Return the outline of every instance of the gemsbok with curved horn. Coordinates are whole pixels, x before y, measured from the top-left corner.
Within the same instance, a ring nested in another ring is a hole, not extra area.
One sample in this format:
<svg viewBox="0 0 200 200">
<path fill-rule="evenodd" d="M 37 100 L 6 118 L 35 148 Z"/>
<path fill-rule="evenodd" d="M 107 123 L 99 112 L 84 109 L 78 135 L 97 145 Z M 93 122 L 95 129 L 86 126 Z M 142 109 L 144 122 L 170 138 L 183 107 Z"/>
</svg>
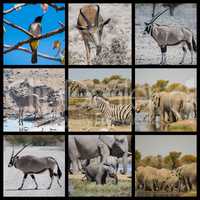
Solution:
<svg viewBox="0 0 200 200">
<path fill-rule="evenodd" d="M 22 171 L 24 175 L 23 178 L 21 185 L 18 189 L 19 190 L 21 190 L 28 175 L 30 175 L 34 182 L 36 186 L 35 189 L 38 189 L 38 185 L 35 178 L 34 174 L 39 174 L 46 171 L 47 170 L 49 170 L 49 173 L 51 180 L 50 184 L 47 189 L 50 189 L 53 182 L 54 176 L 57 176 L 57 182 L 60 187 L 61 187 L 61 185 L 59 181 L 60 177 L 61 179 L 62 173 L 57 161 L 52 157 L 43 157 L 41 158 L 30 155 L 22 156 L 18 156 L 26 147 L 30 145 L 31 144 L 28 144 L 24 146 L 14 155 L 14 145 L 11 156 L 8 166 L 8 167 L 12 167 L 13 166 L 18 169 Z M 57 173 L 54 172 L 54 169 L 56 165 L 57 167 Z"/>
<path fill-rule="evenodd" d="M 100 51 L 101 53 L 102 45 L 101 40 L 104 26 L 109 23 L 111 19 L 110 18 L 105 21 L 103 19 L 101 15 L 100 14 L 100 9 L 99 5 L 89 5 L 81 8 L 80 11 L 77 22 L 77 27 L 80 33 L 81 34 L 85 45 L 86 53 L 87 64 L 90 65 L 90 56 L 92 45 L 96 47 L 96 55 L 99 55 Z"/>
<path fill-rule="evenodd" d="M 187 51 L 186 44 L 191 54 L 191 60 L 190 64 L 194 63 L 193 62 L 193 51 L 197 52 L 197 45 L 192 32 L 190 29 L 180 26 L 181 27 L 169 25 L 162 25 L 156 24 L 154 23 L 156 19 L 166 12 L 169 8 L 165 10 L 158 13 L 148 22 L 143 22 L 145 23 L 145 27 L 144 34 L 148 33 L 149 34 L 150 34 L 157 43 L 161 50 L 162 56 L 162 58 L 160 64 L 167 64 L 166 60 L 167 46 L 174 46 L 180 44 L 182 44 L 183 56 L 179 64 L 183 64 Z"/>
</svg>

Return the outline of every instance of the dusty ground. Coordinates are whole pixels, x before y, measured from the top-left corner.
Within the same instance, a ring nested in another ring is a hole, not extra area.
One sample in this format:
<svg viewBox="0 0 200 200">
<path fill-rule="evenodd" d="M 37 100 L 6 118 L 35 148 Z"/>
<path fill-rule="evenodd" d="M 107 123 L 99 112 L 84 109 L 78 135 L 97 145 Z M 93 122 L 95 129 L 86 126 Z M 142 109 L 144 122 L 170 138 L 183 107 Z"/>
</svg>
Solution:
<svg viewBox="0 0 200 200">
<path fill-rule="evenodd" d="M 96 127 L 95 128 L 93 122 L 90 120 L 86 119 L 78 120 L 80 119 L 73 120 L 75 119 L 70 119 L 68 122 L 69 127 L 69 131 L 72 132 L 77 131 L 86 132 L 94 132 L 92 131 L 99 132 L 127 132 L 131 132 L 131 126 L 116 126 L 110 128 L 112 129 L 108 129 L 105 125 L 101 125 Z"/>
<path fill-rule="evenodd" d="M 55 178 L 51 189 L 49 190 L 46 189 L 48 186 L 50 182 L 49 172 L 45 172 L 41 174 L 35 175 L 37 182 L 39 186 L 38 190 L 34 190 L 35 185 L 31 177 L 27 177 L 27 179 L 25 183 L 24 184 L 24 189 L 22 190 L 17 190 L 17 189 L 20 185 L 23 177 L 23 173 L 19 170 L 14 167 L 8 169 L 8 165 L 10 157 L 12 150 L 12 148 L 8 146 L 9 147 L 4 147 L 4 169 L 3 186 L 4 196 L 13 196 L 18 197 L 24 196 L 29 197 L 38 196 L 36 197 L 47 196 L 64 196 L 65 194 L 65 153 L 63 147 L 30 147 L 25 149 L 21 155 L 32 155 L 41 157 L 46 156 L 50 156 L 54 157 L 57 161 L 62 172 L 62 176 L 60 180 L 60 182 L 62 186 L 62 188 L 59 187 Z M 15 151 L 16 153 L 18 148 L 16 148 Z"/>
<path fill-rule="evenodd" d="M 36 68 L 32 69 L 22 68 L 20 69 L 4 69 L 4 87 L 12 86 L 12 85 L 18 83 L 16 82 L 21 82 L 25 80 L 27 78 L 31 85 L 36 86 L 34 85 L 39 85 L 46 84 L 46 85 L 51 87 L 55 90 L 57 90 L 62 89 L 64 92 L 65 84 L 65 71 L 64 69 L 52 68 L 47 69 L 43 68 Z"/>
<path fill-rule="evenodd" d="M 100 13 L 104 20 L 111 18 L 111 20 L 109 24 L 105 26 L 102 38 L 103 48 L 101 53 L 97 58 L 95 55 L 95 50 L 92 50 L 92 64 L 96 65 L 101 64 L 109 65 L 116 64 L 122 65 L 127 64 L 131 65 L 132 62 L 131 57 L 131 42 L 132 25 L 131 17 L 132 19 L 131 8 L 131 4 L 100 4 Z M 86 64 L 85 57 L 85 48 L 80 34 L 76 27 L 77 23 L 77 19 L 79 12 L 80 8 L 87 4 L 69 4 L 69 64 L 73 65 L 77 64 L 78 65 Z"/>
<path fill-rule="evenodd" d="M 144 28 L 144 22 L 151 20 L 152 8 L 152 4 L 136 4 L 135 15 L 135 64 L 159 64 L 161 57 L 160 49 L 154 39 L 149 35 L 143 35 Z M 195 4 L 182 4 L 175 8 L 175 13 L 174 17 L 170 16 L 168 12 L 162 15 L 155 23 L 167 25 L 174 25 L 183 26 L 189 28 L 193 33 L 196 39 L 197 34 L 196 19 L 197 19 L 196 10 Z M 180 45 L 176 46 L 168 47 L 167 54 L 167 63 L 171 65 L 178 65 L 182 57 L 182 49 Z M 185 59 L 185 64 L 190 64 L 190 53 L 188 52 Z M 167 8 L 160 7 L 160 3 L 156 8 L 156 13 Z M 194 56 L 194 60 L 193 64 L 197 64 L 196 57 L 196 53 Z"/>
</svg>

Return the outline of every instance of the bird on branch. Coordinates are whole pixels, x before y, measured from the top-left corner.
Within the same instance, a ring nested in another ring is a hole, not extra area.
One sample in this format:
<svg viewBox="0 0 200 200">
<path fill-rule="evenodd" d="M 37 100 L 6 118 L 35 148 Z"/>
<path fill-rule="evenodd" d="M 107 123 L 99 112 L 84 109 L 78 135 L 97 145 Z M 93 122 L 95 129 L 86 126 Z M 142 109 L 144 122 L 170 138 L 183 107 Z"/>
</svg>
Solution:
<svg viewBox="0 0 200 200">
<path fill-rule="evenodd" d="M 43 15 L 41 16 L 39 16 L 35 18 L 34 22 L 30 24 L 29 29 L 30 33 L 31 33 L 35 36 L 40 36 L 42 31 L 41 20 L 42 22 Z M 39 40 L 34 40 L 29 43 L 29 44 L 31 48 L 32 53 L 32 57 L 31 61 L 33 64 L 37 63 L 37 49 L 39 44 Z"/>
</svg>

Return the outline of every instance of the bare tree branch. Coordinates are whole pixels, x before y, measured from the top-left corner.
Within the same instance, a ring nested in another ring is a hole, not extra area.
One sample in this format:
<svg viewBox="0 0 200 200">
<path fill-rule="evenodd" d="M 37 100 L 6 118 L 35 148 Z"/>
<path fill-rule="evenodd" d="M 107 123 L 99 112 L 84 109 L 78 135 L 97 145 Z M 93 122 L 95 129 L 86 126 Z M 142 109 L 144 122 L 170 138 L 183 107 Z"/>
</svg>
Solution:
<svg viewBox="0 0 200 200">
<path fill-rule="evenodd" d="M 65 6 L 59 6 L 61 7 L 58 6 L 54 3 L 49 3 L 49 6 L 53 7 L 53 8 L 57 11 L 65 10 Z"/>
<path fill-rule="evenodd" d="M 58 22 L 62 28 L 63 27 L 66 25 L 60 21 Z"/>
<path fill-rule="evenodd" d="M 39 52 L 36 54 L 40 57 L 50 60 L 61 62 L 61 59 L 59 58 L 53 57 Z M 30 54 L 32 54 L 32 51 L 28 49 L 21 47 L 19 47 L 15 50 L 18 50 L 26 52 Z M 13 46 L 9 45 L 6 45 L 5 43 L 4 48 L 7 49 L 11 47 Z"/>
<path fill-rule="evenodd" d="M 12 46 L 3 52 L 5 54 L 14 50 L 23 45 L 31 42 L 36 39 L 38 40 L 50 37 L 51 36 L 52 36 L 65 31 L 65 27 L 61 27 L 63 28 L 57 29 L 47 33 L 40 36 L 35 37 L 24 40 L 20 42 L 13 46 Z"/>
<path fill-rule="evenodd" d="M 10 26 L 19 30 L 23 32 L 31 37 L 33 37 L 35 36 L 28 31 L 23 28 L 8 21 L 4 19 L 3 21 L 5 24 L 10 25 Z"/>
<path fill-rule="evenodd" d="M 12 12 L 22 7 L 28 5 L 25 3 L 20 3 L 13 6 L 13 7 L 7 10 L 3 11 L 3 14 L 7 14 Z"/>
</svg>

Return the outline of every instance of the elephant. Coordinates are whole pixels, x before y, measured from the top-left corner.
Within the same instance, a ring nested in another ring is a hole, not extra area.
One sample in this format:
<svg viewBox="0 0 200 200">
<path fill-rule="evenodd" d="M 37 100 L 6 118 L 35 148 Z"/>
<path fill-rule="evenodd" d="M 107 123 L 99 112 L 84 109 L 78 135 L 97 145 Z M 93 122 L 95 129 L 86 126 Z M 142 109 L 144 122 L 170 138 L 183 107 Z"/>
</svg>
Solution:
<svg viewBox="0 0 200 200">
<path fill-rule="evenodd" d="M 88 165 L 83 165 L 83 169 L 86 177 L 88 181 L 96 181 L 96 184 L 105 184 L 106 182 L 106 178 L 109 177 L 114 178 L 115 180 L 115 184 L 119 183 L 118 182 L 117 172 L 118 170 L 118 160 L 117 158 L 112 156 L 108 156 L 105 160 L 105 161 L 101 163 L 97 162 L 93 162 Z"/>
<path fill-rule="evenodd" d="M 108 156 L 105 160 L 105 164 L 111 166 L 115 169 L 116 173 L 117 173 L 119 166 L 118 158 L 113 156 Z"/>
<path fill-rule="evenodd" d="M 154 93 L 152 96 L 152 101 L 155 107 L 155 108 L 159 108 L 160 112 L 160 122 L 174 122 L 179 120 L 183 118 L 181 118 L 181 113 L 186 102 L 187 97 L 185 93 L 184 92 L 180 92 L 176 91 L 178 92 L 166 92 Z"/>
<path fill-rule="evenodd" d="M 172 175 L 167 179 L 165 180 L 163 186 L 163 190 L 168 191 L 166 192 L 171 192 L 175 191 L 176 187 L 179 191 L 180 190 L 179 187 L 179 179 L 176 175 Z"/>
<path fill-rule="evenodd" d="M 183 184 L 185 187 L 186 191 L 188 191 L 196 189 L 197 177 L 197 165 L 195 161 L 194 163 L 186 164 L 182 165 L 182 166 L 177 168 L 176 171 L 176 175 L 178 176 L 181 183 L 179 184 Z"/>
<path fill-rule="evenodd" d="M 97 185 L 100 184 L 106 184 L 106 178 L 109 177 L 114 178 L 115 180 L 115 184 L 119 183 L 118 182 L 118 179 L 117 175 L 116 170 L 113 166 L 105 161 L 106 162 L 100 163 L 91 163 L 88 165 L 84 167 L 86 177 L 88 181 L 95 181 Z"/>
<path fill-rule="evenodd" d="M 127 82 L 119 83 L 115 86 L 115 92 L 116 96 L 120 96 L 121 93 L 121 96 L 127 96 L 125 95 L 130 96 L 131 90 L 131 88 L 128 82 L 127 80 Z"/>
<path fill-rule="evenodd" d="M 144 166 L 139 166 L 141 167 L 138 167 L 136 171 L 137 171 L 136 175 L 137 177 L 138 187 L 142 186 L 142 189 L 145 191 L 149 190 L 152 191 L 156 191 L 156 187 L 157 187 L 156 183 L 157 173 L 157 169 L 149 166 L 143 167 Z"/>
<path fill-rule="evenodd" d="M 193 117 L 195 118 L 197 114 L 196 107 L 196 103 L 194 102 L 186 102 L 182 110 L 182 111 L 181 115 L 182 113 L 182 118 L 185 119 L 190 119 L 188 118 Z"/>
<path fill-rule="evenodd" d="M 157 171 L 157 175 L 156 180 L 157 188 L 158 190 L 162 190 L 163 189 L 163 185 L 166 180 L 170 177 L 171 177 L 171 171 L 167 169 L 163 168 L 162 169 L 158 169 Z"/>
<path fill-rule="evenodd" d="M 142 111 L 148 111 L 148 113 L 144 118 L 145 121 L 147 117 L 149 119 L 147 120 L 151 123 L 155 123 L 156 117 L 156 116 L 160 116 L 160 114 L 158 110 L 155 106 L 151 100 L 149 100 L 144 102 L 138 103 L 136 103 L 136 105 L 135 112 L 138 113 Z"/>
<path fill-rule="evenodd" d="M 68 152 L 69 156 L 68 169 L 70 169 L 70 165 L 72 162 L 72 172 L 75 173 L 79 171 L 78 164 L 78 160 L 87 160 L 87 164 L 85 165 L 89 165 L 90 159 L 100 156 L 100 162 L 103 163 L 106 159 L 110 155 L 114 156 L 118 158 L 122 158 L 123 170 L 119 172 L 122 174 L 126 174 L 127 172 L 128 156 L 128 143 L 127 136 L 125 135 L 71 135 L 69 136 L 68 145 Z"/>
</svg>

